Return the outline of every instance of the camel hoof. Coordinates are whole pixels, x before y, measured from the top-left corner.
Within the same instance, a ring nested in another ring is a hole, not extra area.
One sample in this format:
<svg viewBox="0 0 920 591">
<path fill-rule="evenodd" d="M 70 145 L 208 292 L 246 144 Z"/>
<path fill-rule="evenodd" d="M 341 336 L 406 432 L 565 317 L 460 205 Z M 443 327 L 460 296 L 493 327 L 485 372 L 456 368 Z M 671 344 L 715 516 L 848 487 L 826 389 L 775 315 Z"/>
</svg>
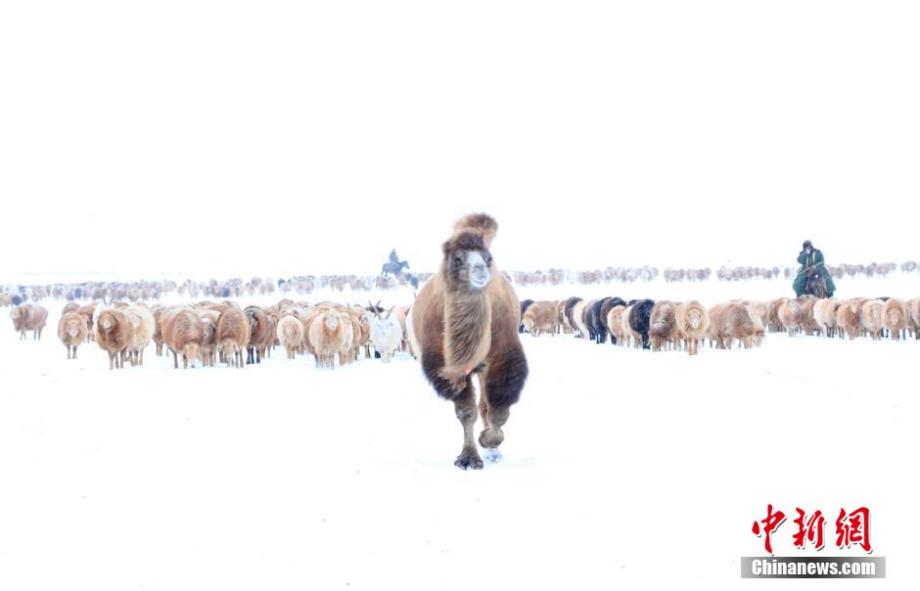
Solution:
<svg viewBox="0 0 920 591">
<path fill-rule="evenodd" d="M 504 436 L 503 431 L 500 429 L 488 428 L 481 431 L 479 438 L 479 442 L 482 447 L 489 449 L 498 447 L 503 442 Z"/>
<path fill-rule="evenodd" d="M 476 451 L 472 451 L 464 450 L 457 458 L 454 463 L 454 465 L 464 470 L 471 469 L 477 470 L 483 468 L 483 462 Z"/>
</svg>

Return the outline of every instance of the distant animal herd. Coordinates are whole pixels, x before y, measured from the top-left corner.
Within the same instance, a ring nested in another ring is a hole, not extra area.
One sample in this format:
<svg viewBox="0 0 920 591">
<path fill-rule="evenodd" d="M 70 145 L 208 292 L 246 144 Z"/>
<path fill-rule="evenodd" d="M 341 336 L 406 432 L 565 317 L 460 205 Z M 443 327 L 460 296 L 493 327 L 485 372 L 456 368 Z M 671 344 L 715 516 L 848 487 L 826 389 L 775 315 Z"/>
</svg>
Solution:
<svg viewBox="0 0 920 591">
<path fill-rule="evenodd" d="M 747 349 L 761 344 L 766 333 L 817 335 L 854 339 L 863 336 L 874 339 L 889 338 L 896 340 L 909 337 L 920 339 L 920 297 L 909 300 L 890 298 L 817 299 L 809 294 L 796 298 L 779 298 L 765 302 L 737 300 L 706 307 L 696 300 L 682 302 L 641 299 L 626 301 L 618 297 L 609 297 L 587 301 L 577 297 L 553 301 L 521 301 L 521 331 L 536 336 L 547 334 L 570 334 L 599 343 L 609 340 L 615 345 L 654 350 L 685 350 L 692 355 L 698 354 L 700 344 L 707 341 L 711 347 L 730 350 L 735 343 Z"/>
</svg>

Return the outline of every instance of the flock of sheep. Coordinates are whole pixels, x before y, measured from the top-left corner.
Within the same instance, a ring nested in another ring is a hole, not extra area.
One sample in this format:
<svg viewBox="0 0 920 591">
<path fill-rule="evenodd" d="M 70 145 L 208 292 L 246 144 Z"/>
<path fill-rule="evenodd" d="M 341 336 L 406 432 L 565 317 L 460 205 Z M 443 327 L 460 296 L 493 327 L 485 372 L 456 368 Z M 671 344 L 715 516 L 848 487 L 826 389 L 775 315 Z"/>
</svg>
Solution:
<svg viewBox="0 0 920 591">
<path fill-rule="evenodd" d="M 126 359 L 132 365 L 143 365 L 143 352 L 153 340 L 158 357 L 167 351 L 173 355 L 174 367 L 194 365 L 213 366 L 219 361 L 235 367 L 261 362 L 276 347 L 283 348 L 289 360 L 308 353 L 314 356 L 317 368 L 344 365 L 372 353 L 388 363 L 398 351 L 411 352 L 405 325 L 409 307 L 381 308 L 379 302 L 365 307 L 323 302 L 314 305 L 285 299 L 269 307 L 249 306 L 242 308 L 230 301 L 171 306 L 118 302 L 99 309 L 95 303 L 81 305 L 70 302 L 63 308 L 57 335 L 67 350 L 67 359 L 76 358 L 79 345 L 92 341 L 108 354 L 110 368 L 122 368 Z M 746 348 L 761 344 L 766 332 L 854 338 L 860 337 L 901 339 L 911 335 L 920 340 L 920 297 L 909 300 L 889 298 L 818 299 L 812 296 L 766 301 L 733 301 L 706 307 L 696 300 L 681 302 L 642 299 L 626 301 L 615 296 L 589 301 L 576 297 L 555 301 L 521 301 L 521 331 L 535 335 L 565 333 L 603 343 L 609 338 L 612 344 L 658 350 L 684 350 L 695 356 L 702 342 L 719 349 L 731 349 L 735 342 Z M 40 338 L 49 313 L 42 305 L 26 303 L 12 308 L 10 316 L 21 339 Z"/>
<path fill-rule="evenodd" d="M 616 296 L 587 301 L 577 297 L 555 301 L 524 300 L 521 304 L 522 320 L 520 330 L 534 335 L 568 333 L 603 344 L 609 338 L 613 344 L 655 350 L 686 350 L 691 356 L 698 353 L 700 343 L 706 340 L 718 349 L 731 349 L 736 341 L 746 348 L 761 344 L 766 332 L 847 337 L 868 336 L 876 340 L 886 336 L 896 340 L 911 335 L 920 340 L 920 297 L 907 301 L 895 298 L 820 299 L 808 295 L 797 298 L 779 298 L 768 302 L 732 301 L 707 308 L 697 301 L 678 302 L 641 299 L 626 301 Z"/>
<path fill-rule="evenodd" d="M 253 305 L 243 308 L 229 301 L 170 306 L 120 302 L 99 309 L 95 303 L 81 306 L 73 302 L 64 306 L 58 326 L 58 335 L 67 352 L 67 359 L 76 359 L 79 346 L 93 342 L 108 355 L 110 369 L 123 368 L 126 360 L 132 365 L 143 365 L 145 349 L 153 342 L 158 356 L 167 351 L 173 355 L 174 368 L 199 365 L 213 367 L 217 361 L 241 368 L 247 364 L 260 363 L 276 347 L 282 347 L 290 359 L 303 354 L 313 354 L 317 367 L 331 368 L 349 363 L 358 359 L 363 351 L 365 357 L 371 357 L 371 347 L 384 362 L 390 362 L 397 351 L 409 351 L 406 330 L 406 308 L 394 307 L 384 310 L 379 303 L 366 306 L 348 306 L 331 302 L 322 302 L 314 305 L 286 299 L 265 308 Z M 39 340 L 49 313 L 42 305 L 26 303 L 13 308 L 9 314 L 22 340 L 29 330 Z"/>
</svg>

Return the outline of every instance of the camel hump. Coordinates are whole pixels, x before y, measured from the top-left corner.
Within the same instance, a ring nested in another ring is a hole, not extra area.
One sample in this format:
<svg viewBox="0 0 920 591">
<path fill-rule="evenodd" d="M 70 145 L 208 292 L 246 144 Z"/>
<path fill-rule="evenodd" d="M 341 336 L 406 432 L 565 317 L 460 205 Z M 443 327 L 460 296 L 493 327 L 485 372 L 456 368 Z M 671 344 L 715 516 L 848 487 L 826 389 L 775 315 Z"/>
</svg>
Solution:
<svg viewBox="0 0 920 591">
<path fill-rule="evenodd" d="M 498 224 L 492 217 L 484 213 L 476 213 L 466 215 L 457 222 L 454 227 L 454 233 L 467 232 L 473 232 L 481 236 L 486 248 L 490 248 L 492 242 L 497 232 Z"/>
</svg>

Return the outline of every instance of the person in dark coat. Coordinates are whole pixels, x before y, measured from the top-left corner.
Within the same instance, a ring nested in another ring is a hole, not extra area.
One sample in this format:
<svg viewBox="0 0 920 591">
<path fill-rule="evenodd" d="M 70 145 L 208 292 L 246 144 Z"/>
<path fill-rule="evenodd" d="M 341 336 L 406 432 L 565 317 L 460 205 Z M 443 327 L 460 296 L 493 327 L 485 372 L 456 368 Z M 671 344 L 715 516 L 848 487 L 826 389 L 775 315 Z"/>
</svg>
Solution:
<svg viewBox="0 0 920 591">
<path fill-rule="evenodd" d="M 831 276 L 824 263 L 824 257 L 821 250 L 814 248 L 810 240 L 806 240 L 803 244 L 802 250 L 798 256 L 797 261 L 800 265 L 797 275 L 793 283 L 793 288 L 797 297 L 803 295 L 805 292 L 808 273 L 809 268 L 814 267 L 820 271 L 824 279 L 828 297 L 833 297 L 836 287 Z"/>
</svg>

